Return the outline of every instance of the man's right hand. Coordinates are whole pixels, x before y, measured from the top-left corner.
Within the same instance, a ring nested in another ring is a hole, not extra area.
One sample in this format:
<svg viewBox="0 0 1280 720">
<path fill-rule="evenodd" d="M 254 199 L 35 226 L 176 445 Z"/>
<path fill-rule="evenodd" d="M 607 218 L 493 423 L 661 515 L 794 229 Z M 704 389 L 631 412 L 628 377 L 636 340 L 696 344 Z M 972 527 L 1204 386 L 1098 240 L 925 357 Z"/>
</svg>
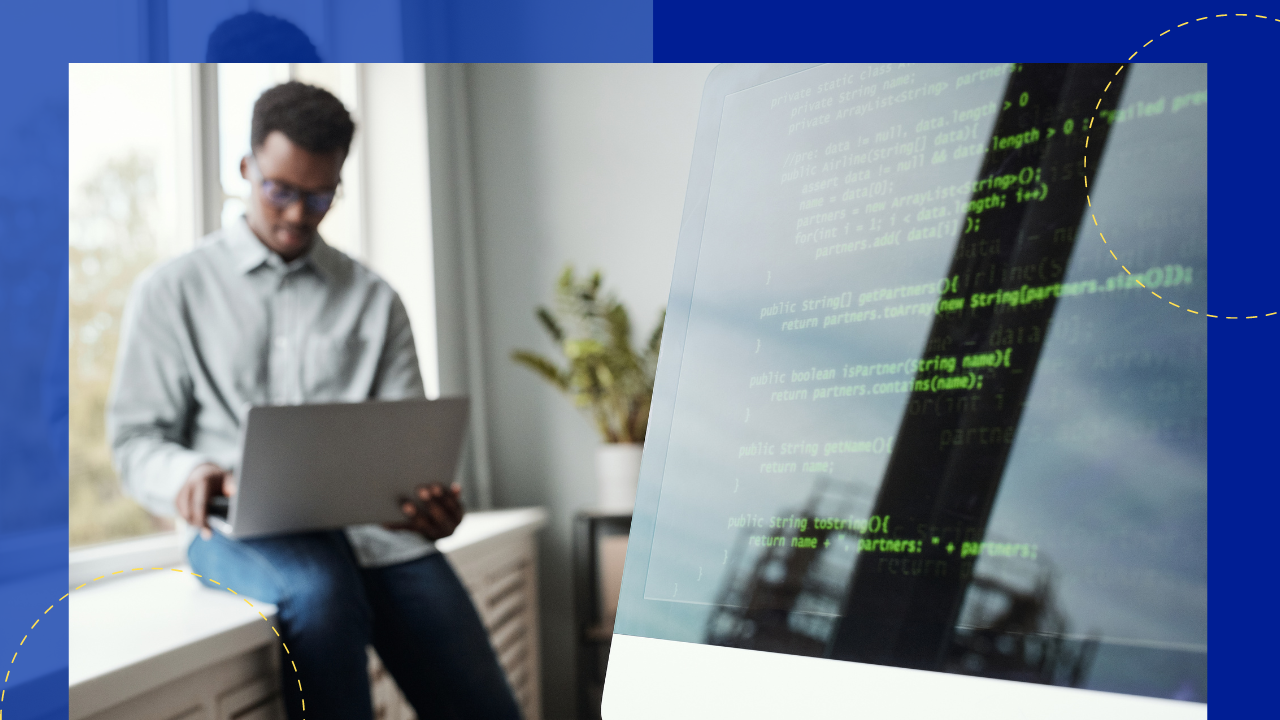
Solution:
<svg viewBox="0 0 1280 720">
<path fill-rule="evenodd" d="M 211 538 L 212 532 L 208 524 L 208 506 L 210 498 L 222 495 L 231 496 L 235 494 L 235 481 L 233 475 L 215 464 L 206 463 L 196 467 L 178 493 L 175 503 L 179 516 L 192 526 L 199 529 L 202 537 L 207 540 Z"/>
</svg>

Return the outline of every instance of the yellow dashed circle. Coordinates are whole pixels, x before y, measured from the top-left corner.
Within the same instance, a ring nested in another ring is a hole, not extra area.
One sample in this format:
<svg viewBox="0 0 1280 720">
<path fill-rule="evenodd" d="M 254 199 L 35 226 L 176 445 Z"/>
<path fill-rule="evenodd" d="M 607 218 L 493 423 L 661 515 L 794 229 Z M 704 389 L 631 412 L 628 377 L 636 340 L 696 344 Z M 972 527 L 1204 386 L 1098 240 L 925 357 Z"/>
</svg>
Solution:
<svg viewBox="0 0 1280 720">
<path fill-rule="evenodd" d="M 193 572 L 186 571 L 178 568 L 169 568 L 153 567 L 148 570 L 157 571 L 169 570 L 173 572 L 189 574 L 195 577 L 205 579 L 239 597 L 263 619 L 269 625 L 276 636 L 281 637 L 278 631 L 262 613 L 256 609 L 250 600 L 241 596 L 232 589 L 216 581 Z M 41 615 L 46 615 L 59 603 L 66 599 L 70 594 L 83 588 L 92 583 L 112 575 L 123 574 L 126 570 L 120 570 L 95 578 L 72 589 L 47 608 Z M 0 686 L 0 703 L 4 702 L 5 690 L 13 667 L 6 669 L 3 682 Z M 21 649 L 30 635 L 26 634 L 19 643 L 19 649 L 12 655 L 9 665 L 14 665 Z M 295 662 L 290 658 L 290 663 L 296 675 L 299 672 Z M 38 617 L 29 629 L 34 630 L 42 618 Z M 282 640 L 281 644 L 286 654 L 291 654 L 286 644 Z M 145 571 L 149 568 L 133 568 L 127 572 Z M 0 720 L 3 720 L 3 706 L 0 704 Z M 301 679 L 297 678 L 298 688 L 302 691 Z M 302 701 L 302 711 L 306 710 L 305 697 Z"/>
<path fill-rule="evenodd" d="M 1267 20 L 1273 19 L 1262 15 L 1250 15 L 1246 13 L 1235 13 L 1201 17 L 1194 20 L 1184 22 L 1159 34 L 1158 36 L 1147 41 L 1142 48 L 1149 46 L 1158 38 L 1167 35 L 1174 29 L 1181 28 L 1190 24 L 1214 18 L 1240 17 Z M 1164 298 L 1152 290 L 1148 289 L 1153 296 L 1168 303 L 1172 307 L 1185 310 L 1186 312 L 1211 318 L 1238 319 L 1253 319 L 1277 315 L 1277 311 L 1259 315 L 1237 316 L 1221 316 L 1183 307 Z M 1086 130 L 1085 143 L 1086 153 L 1084 157 L 1084 184 L 1088 188 L 1087 153 L 1089 133 L 1093 126 L 1095 116 L 1090 118 Z M 1141 50 L 1141 47 L 1127 58 L 1126 63 L 1131 62 Z M 1117 262 L 1121 262 L 1113 249 L 1107 248 L 1109 253 Z M 1091 218 L 1096 228 L 1099 226 L 1097 217 L 1091 211 Z M 1118 75 L 1125 69 L 1126 65 L 1121 64 L 1114 75 Z M 1110 88 L 1114 81 L 1109 81 L 1103 91 L 1103 96 Z M 1103 98 L 1101 96 L 1095 105 L 1095 112 L 1099 109 Z M 1108 241 L 1099 229 L 1099 235 L 1105 245 Z M 1126 274 L 1132 275 L 1127 266 L 1120 264 Z M 1092 207 L 1091 199 L 1087 191 L 1086 198 L 1090 208 Z M 1135 277 L 1136 282 L 1143 287 L 1147 287 Z M 1280 18 L 1274 18 L 1274 22 L 1280 22 Z"/>
</svg>

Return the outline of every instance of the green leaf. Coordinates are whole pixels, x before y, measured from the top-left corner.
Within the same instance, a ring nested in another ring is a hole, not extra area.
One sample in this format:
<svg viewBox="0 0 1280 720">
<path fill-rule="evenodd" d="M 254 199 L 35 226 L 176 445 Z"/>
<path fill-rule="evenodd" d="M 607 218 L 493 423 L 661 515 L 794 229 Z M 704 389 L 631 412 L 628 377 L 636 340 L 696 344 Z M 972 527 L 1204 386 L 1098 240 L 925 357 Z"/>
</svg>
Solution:
<svg viewBox="0 0 1280 720">
<path fill-rule="evenodd" d="M 592 339 L 585 339 L 581 340 L 569 340 L 564 343 L 563 349 L 566 357 L 572 360 L 598 354 L 604 350 L 604 346 Z"/>
<path fill-rule="evenodd" d="M 606 389 L 611 388 L 614 384 L 614 378 L 612 373 L 609 369 L 607 365 L 602 364 L 595 367 L 595 373 L 600 386 Z"/>
<path fill-rule="evenodd" d="M 615 304 L 607 310 L 605 318 L 609 329 L 610 339 L 615 347 L 627 350 L 629 355 L 631 326 L 627 312 L 621 304 Z"/>
<path fill-rule="evenodd" d="M 559 368 L 549 360 L 532 352 L 524 351 L 516 351 L 511 354 L 514 361 L 531 369 L 559 389 L 565 391 L 569 390 L 567 373 L 563 375 Z"/>
<path fill-rule="evenodd" d="M 526 351 L 513 352 L 512 358 L 533 370 L 570 396 L 575 406 L 589 412 L 605 442 L 644 441 L 665 311 L 659 317 L 659 322 L 642 348 L 636 349 L 631 343 L 631 321 L 625 306 L 604 289 L 603 275 L 597 270 L 579 279 L 572 265 L 567 265 L 557 278 L 551 307 L 538 307 L 535 312 L 537 319 L 555 342 L 568 363 L 563 369 L 546 358 Z"/>
<path fill-rule="evenodd" d="M 560 343 L 564 340 L 564 331 L 549 310 L 544 307 L 539 306 L 536 310 L 536 315 L 555 342 Z"/>
</svg>

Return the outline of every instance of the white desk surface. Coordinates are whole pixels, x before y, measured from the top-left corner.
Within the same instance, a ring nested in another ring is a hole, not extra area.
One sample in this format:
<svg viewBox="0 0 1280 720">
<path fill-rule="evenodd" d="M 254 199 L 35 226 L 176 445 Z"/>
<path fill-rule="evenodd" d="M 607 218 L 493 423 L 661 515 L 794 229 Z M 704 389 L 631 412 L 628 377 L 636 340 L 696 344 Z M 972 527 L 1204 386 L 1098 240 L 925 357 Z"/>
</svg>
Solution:
<svg viewBox="0 0 1280 720">
<path fill-rule="evenodd" d="M 83 717 L 213 664 L 278 641 L 270 625 L 275 623 L 275 606 L 254 602 L 251 608 L 244 598 L 226 591 L 207 588 L 189 574 L 190 568 L 182 565 L 177 573 L 168 568 L 161 570 L 125 571 L 131 576 L 73 591 L 68 599 L 70 606 L 69 690 L 73 716 Z M 447 555 L 512 532 L 531 532 L 545 523 L 546 513 L 539 507 L 469 513 L 454 534 L 436 543 L 439 550 Z"/>
<path fill-rule="evenodd" d="M 184 565 L 178 573 L 170 569 L 138 571 L 131 577 L 75 591 L 70 596 L 69 690 L 73 717 L 87 715 L 205 667 L 277 640 L 264 616 L 274 623 L 276 607 L 261 602 L 248 606 L 243 597 L 203 587 Z"/>
<path fill-rule="evenodd" d="M 469 513 L 464 516 L 463 521 L 453 534 L 436 542 L 436 547 L 447 556 L 466 547 L 510 533 L 535 530 L 545 525 L 547 513 L 544 509 L 535 507 Z"/>
</svg>

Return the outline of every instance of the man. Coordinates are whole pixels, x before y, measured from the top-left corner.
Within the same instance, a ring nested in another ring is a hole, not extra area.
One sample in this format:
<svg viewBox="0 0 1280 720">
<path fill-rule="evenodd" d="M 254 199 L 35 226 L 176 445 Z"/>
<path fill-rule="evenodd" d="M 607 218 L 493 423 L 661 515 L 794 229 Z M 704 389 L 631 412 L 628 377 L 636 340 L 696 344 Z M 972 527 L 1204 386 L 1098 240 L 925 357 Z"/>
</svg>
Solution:
<svg viewBox="0 0 1280 720">
<path fill-rule="evenodd" d="M 156 514 L 180 516 L 200 533 L 187 550 L 194 571 L 252 598 L 278 604 L 281 635 L 290 652 L 281 680 L 289 716 L 311 720 L 372 718 L 364 647 L 373 645 L 420 717 L 518 718 L 515 702 L 470 598 L 432 541 L 451 534 L 463 517 L 458 487 L 425 486 L 406 491 L 404 524 L 395 528 L 372 526 L 235 541 L 210 530 L 206 512 L 210 497 L 234 494 L 240 432 L 251 406 L 416 398 L 424 395 L 408 316 L 390 285 L 319 238 L 316 228 L 334 201 L 355 126 L 341 102 L 322 89 L 291 81 L 268 90 L 254 104 L 250 154 L 240 164 L 253 189 L 243 218 L 205 238 L 196 249 L 149 272 L 136 284 L 126 310 L 116 375 L 107 411 L 108 430 L 122 482 L 129 493 Z"/>
</svg>

